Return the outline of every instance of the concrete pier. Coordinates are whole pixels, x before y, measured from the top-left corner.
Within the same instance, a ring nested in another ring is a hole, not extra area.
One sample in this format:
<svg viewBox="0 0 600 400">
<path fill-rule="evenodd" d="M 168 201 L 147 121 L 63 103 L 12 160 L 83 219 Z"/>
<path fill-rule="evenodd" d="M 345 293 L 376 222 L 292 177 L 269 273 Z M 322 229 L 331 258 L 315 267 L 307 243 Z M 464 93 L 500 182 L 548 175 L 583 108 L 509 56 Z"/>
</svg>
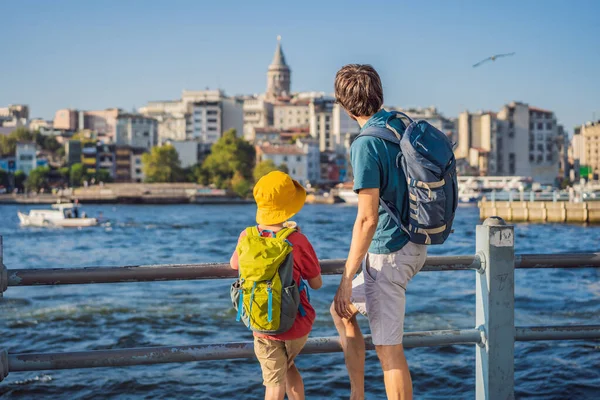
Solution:
<svg viewBox="0 0 600 400">
<path fill-rule="evenodd" d="M 562 222 L 575 223 L 600 223 L 600 202 L 585 202 L 575 203 L 563 201 L 536 201 L 532 202 L 518 201 L 490 201 L 485 199 L 478 203 L 480 211 L 480 219 L 484 220 L 492 216 L 498 216 L 507 221 L 514 222 L 551 222 L 558 223 Z"/>
</svg>

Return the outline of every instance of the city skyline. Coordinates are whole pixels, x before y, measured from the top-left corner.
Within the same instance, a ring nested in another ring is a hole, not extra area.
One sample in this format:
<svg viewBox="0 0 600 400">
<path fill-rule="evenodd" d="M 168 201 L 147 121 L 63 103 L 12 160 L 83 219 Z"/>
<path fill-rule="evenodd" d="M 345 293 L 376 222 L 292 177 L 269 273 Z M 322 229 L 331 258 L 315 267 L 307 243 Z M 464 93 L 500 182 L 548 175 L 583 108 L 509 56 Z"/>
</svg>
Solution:
<svg viewBox="0 0 600 400">
<path fill-rule="evenodd" d="M 19 34 L 3 48 L 3 57 L 10 62 L 0 64 L 0 73 L 8 78 L 0 91 L 0 104 L 23 103 L 30 105 L 33 117 L 51 119 L 58 108 L 101 109 L 115 106 L 128 110 L 142 106 L 148 101 L 176 98 L 182 89 L 221 88 L 231 95 L 263 93 L 266 82 L 265 71 L 272 57 L 277 35 L 281 35 L 287 63 L 292 69 L 292 91 L 332 91 L 334 74 L 341 65 L 351 62 L 372 63 L 379 71 L 383 80 L 387 104 L 402 107 L 435 105 L 446 115 L 455 117 L 463 110 L 497 109 L 503 104 L 516 100 L 554 111 L 570 133 L 575 126 L 600 116 L 600 108 L 594 96 L 600 89 L 600 84 L 593 70 L 600 60 L 598 51 L 600 28 L 592 22 L 600 7 L 597 3 L 581 1 L 574 5 L 546 1 L 543 6 L 513 2 L 496 7 L 474 3 L 448 4 L 441 2 L 392 8 L 416 15 L 434 11 L 427 19 L 427 25 L 419 25 L 424 19 L 399 17 L 395 28 L 393 13 L 366 19 L 361 9 L 306 2 L 283 7 L 267 3 L 237 6 L 237 13 L 228 15 L 223 5 L 177 1 L 173 7 L 155 1 L 118 3 L 110 1 L 94 4 L 60 1 L 49 4 L 33 1 L 3 4 L 9 18 L 0 28 L 0 35 Z M 482 58 L 504 51 L 517 53 L 514 57 L 497 60 L 474 70 L 471 65 Z M 391 47 L 396 34 L 407 37 Z M 28 29 L 18 32 L 17 27 L 26 21 Z M 365 26 L 364 32 L 352 25 Z"/>
</svg>

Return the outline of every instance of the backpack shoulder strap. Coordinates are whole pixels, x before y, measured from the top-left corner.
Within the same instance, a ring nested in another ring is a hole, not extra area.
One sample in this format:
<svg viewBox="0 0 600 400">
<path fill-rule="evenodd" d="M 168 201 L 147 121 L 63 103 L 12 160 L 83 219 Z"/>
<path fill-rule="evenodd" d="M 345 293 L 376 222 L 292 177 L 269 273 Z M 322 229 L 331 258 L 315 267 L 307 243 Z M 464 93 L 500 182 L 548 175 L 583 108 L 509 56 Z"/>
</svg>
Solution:
<svg viewBox="0 0 600 400">
<path fill-rule="evenodd" d="M 261 236 L 256 225 L 245 228 L 247 229 L 246 230 L 246 234 L 248 237 L 257 236 Z"/>
<path fill-rule="evenodd" d="M 292 228 L 283 228 L 282 230 L 278 231 L 276 236 L 277 238 L 282 240 L 283 241 L 287 240 L 287 239 L 292 233 L 296 232 L 296 229 Z"/>
<path fill-rule="evenodd" d="M 375 137 L 397 144 L 400 144 L 400 138 L 396 135 L 397 134 L 388 128 L 371 126 L 366 128 L 363 132 L 360 133 L 358 137 L 368 136 Z"/>
</svg>

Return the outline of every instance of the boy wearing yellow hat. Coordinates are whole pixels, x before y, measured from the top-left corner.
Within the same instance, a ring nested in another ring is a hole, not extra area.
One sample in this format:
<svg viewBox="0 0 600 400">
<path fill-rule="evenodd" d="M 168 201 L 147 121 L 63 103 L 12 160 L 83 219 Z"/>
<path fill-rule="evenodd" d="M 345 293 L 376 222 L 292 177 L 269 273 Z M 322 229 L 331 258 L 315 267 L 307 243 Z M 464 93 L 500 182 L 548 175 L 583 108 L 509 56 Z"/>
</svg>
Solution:
<svg viewBox="0 0 600 400">
<path fill-rule="evenodd" d="M 254 351 L 261 365 L 264 384 L 266 388 L 265 399 L 282 400 L 287 392 L 289 399 L 304 399 L 304 385 L 299 372 L 294 363 L 294 359 L 304 347 L 315 319 L 315 312 L 308 299 L 307 291 L 300 290 L 300 301 L 302 312 L 298 312 L 291 328 L 283 333 L 276 335 L 267 335 L 254 332 Z M 274 236 L 285 227 L 285 223 L 302 209 L 306 198 L 306 193 L 303 187 L 288 175 L 279 171 L 274 171 L 261 178 L 256 184 L 253 192 L 257 207 L 256 220 L 259 234 L 264 237 Z M 293 247 L 293 278 L 299 288 L 304 279 L 313 290 L 322 287 L 321 273 L 318 259 L 312 246 L 306 237 L 297 230 L 286 238 Z M 230 264 L 233 269 L 240 269 L 237 248 L 231 257 Z M 244 237 L 248 231 L 244 230 L 240 235 L 240 239 Z"/>
</svg>

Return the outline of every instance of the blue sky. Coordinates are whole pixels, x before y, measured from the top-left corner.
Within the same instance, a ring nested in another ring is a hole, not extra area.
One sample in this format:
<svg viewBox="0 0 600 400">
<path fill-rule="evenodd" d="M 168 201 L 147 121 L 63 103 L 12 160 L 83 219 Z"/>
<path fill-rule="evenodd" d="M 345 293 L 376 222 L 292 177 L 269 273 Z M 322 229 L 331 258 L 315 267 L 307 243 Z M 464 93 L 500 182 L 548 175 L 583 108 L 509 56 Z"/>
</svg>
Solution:
<svg viewBox="0 0 600 400">
<path fill-rule="evenodd" d="M 600 116 L 600 1 L 421 1 L 417 2 L 313 1 L 200 1 L 108 0 L 88 1 L 0 0 L 0 107 L 13 102 L 30 104 L 33 116 L 52 118 L 57 108 L 99 109 L 115 106 L 129 110 L 152 100 L 179 98 L 182 89 L 222 88 L 229 94 L 259 93 L 265 90 L 266 69 L 272 58 L 278 34 L 282 35 L 284 52 L 292 70 L 292 91 L 332 91 L 334 74 L 339 67 L 349 62 L 372 63 L 383 77 L 386 104 L 402 106 L 436 106 L 448 116 L 456 116 L 461 110 L 498 109 L 506 102 L 517 100 L 554 111 L 570 133 L 575 125 Z M 472 64 L 492 54 L 516 51 L 516 56 L 473 68 Z"/>
</svg>

